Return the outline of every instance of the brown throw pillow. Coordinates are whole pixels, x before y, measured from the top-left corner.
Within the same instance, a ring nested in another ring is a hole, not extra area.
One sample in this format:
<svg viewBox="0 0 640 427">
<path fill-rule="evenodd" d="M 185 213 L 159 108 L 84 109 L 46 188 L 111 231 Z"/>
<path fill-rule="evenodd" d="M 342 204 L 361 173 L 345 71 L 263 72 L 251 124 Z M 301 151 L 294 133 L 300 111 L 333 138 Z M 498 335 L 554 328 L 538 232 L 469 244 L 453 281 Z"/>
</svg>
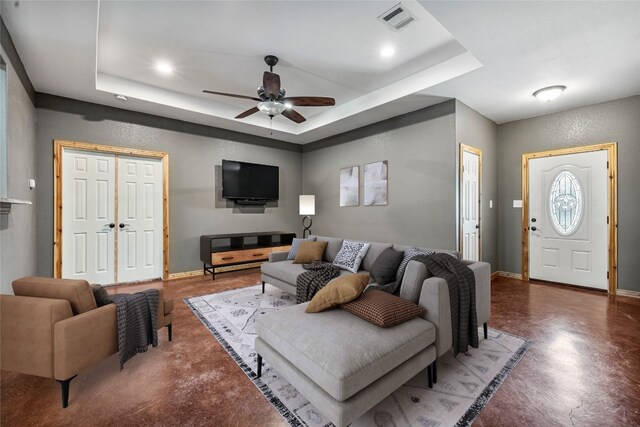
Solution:
<svg viewBox="0 0 640 427">
<path fill-rule="evenodd" d="M 363 294 L 355 300 L 341 306 L 342 308 L 363 319 L 378 326 L 385 328 L 393 326 L 410 320 L 422 314 L 425 310 L 414 303 L 385 292 L 377 290 L 371 290 Z"/>
<path fill-rule="evenodd" d="M 300 245 L 300 247 L 297 253 L 293 262 L 295 264 L 306 264 L 311 263 L 315 261 L 321 261 L 328 242 L 324 241 L 303 241 Z"/>
<path fill-rule="evenodd" d="M 339 305 L 352 301 L 362 294 L 369 281 L 369 273 L 361 273 L 359 274 L 347 275 L 338 277 L 330 281 L 326 286 L 316 293 L 305 310 L 308 313 L 317 313 Z"/>
</svg>

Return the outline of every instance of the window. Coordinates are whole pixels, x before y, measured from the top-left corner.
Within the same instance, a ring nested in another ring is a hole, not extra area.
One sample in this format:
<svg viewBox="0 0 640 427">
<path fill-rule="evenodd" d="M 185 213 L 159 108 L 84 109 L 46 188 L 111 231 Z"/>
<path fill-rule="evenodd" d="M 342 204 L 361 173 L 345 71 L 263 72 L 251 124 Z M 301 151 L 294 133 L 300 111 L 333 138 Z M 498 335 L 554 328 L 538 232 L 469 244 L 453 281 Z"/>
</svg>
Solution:
<svg viewBox="0 0 640 427">
<path fill-rule="evenodd" d="M 557 232 L 564 236 L 568 236 L 574 233 L 577 229 L 582 219 L 584 210 L 584 202 L 582 188 L 576 176 L 569 171 L 565 170 L 558 173 L 554 179 L 549 191 L 549 208 L 552 225 Z"/>
</svg>

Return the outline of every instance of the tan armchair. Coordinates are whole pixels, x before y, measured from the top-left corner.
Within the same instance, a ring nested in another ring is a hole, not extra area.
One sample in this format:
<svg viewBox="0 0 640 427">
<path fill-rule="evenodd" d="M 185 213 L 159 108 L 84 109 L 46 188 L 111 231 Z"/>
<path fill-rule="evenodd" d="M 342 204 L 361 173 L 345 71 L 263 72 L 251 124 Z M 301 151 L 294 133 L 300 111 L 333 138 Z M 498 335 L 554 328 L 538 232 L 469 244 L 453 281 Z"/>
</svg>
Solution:
<svg viewBox="0 0 640 427">
<path fill-rule="evenodd" d="M 14 372 L 52 378 L 61 384 L 63 407 L 68 407 L 69 382 L 81 372 L 102 360 L 118 352 L 118 340 L 115 304 L 109 304 L 98 308 L 89 283 L 83 280 L 56 279 L 36 277 L 25 277 L 12 283 L 15 295 L 0 295 L 0 355 L 1 369 Z M 165 300 L 162 285 L 153 287 L 160 291 L 157 319 L 157 330 L 167 326 L 169 342 L 172 338 L 173 300 Z"/>
</svg>

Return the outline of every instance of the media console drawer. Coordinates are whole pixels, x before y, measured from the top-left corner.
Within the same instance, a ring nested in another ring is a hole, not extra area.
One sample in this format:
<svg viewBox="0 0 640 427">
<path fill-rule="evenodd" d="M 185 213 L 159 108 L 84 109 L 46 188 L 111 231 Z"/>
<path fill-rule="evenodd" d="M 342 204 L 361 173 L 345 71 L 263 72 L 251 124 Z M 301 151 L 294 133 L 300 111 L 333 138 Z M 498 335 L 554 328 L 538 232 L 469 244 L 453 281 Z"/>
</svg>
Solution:
<svg viewBox="0 0 640 427">
<path fill-rule="evenodd" d="M 246 250 L 243 251 L 243 256 L 245 261 L 264 260 L 268 259 L 269 255 L 272 251 L 272 248 L 262 248 Z"/>
<path fill-rule="evenodd" d="M 273 252 L 289 252 L 291 248 L 291 245 L 286 245 L 288 246 L 282 246 L 274 247 L 270 250 Z"/>
<path fill-rule="evenodd" d="M 244 256 L 245 251 L 241 250 L 232 251 L 213 253 L 211 255 L 211 265 L 227 264 L 241 262 L 245 260 L 245 254 Z"/>
</svg>

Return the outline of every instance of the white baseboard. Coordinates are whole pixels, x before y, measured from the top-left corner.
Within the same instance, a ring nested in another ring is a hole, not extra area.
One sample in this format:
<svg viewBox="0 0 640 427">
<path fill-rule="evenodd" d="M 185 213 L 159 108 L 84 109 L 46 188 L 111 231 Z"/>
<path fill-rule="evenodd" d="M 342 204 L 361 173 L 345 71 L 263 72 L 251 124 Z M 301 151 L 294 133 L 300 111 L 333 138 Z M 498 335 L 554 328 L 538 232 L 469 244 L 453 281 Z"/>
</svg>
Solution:
<svg viewBox="0 0 640 427">
<path fill-rule="evenodd" d="M 629 290 L 617 289 L 616 291 L 616 295 L 621 296 L 629 297 L 640 298 L 640 292 L 636 291 Z"/>
</svg>

